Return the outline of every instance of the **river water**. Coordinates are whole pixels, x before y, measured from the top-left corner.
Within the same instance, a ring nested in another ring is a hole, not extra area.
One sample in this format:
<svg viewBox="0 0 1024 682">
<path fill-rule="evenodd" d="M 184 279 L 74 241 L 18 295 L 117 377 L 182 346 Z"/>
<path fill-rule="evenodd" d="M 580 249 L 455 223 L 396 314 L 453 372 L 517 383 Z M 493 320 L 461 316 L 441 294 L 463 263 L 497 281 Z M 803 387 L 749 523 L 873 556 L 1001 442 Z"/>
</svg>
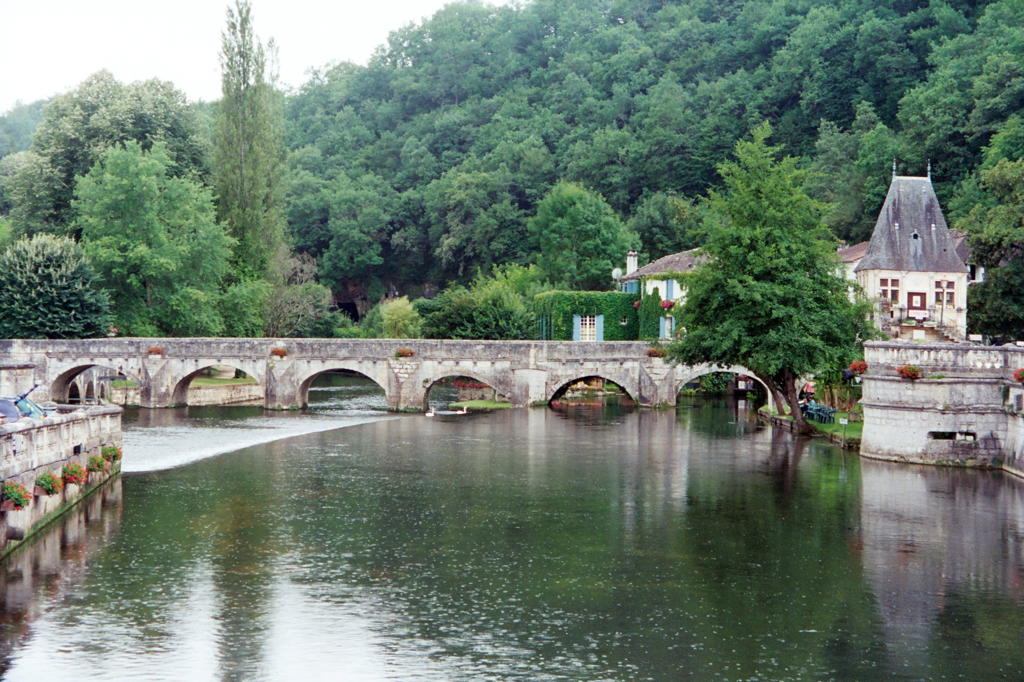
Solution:
<svg viewBox="0 0 1024 682">
<path fill-rule="evenodd" d="M 510 680 L 849 679 L 1024 679 L 1024 483 L 999 474 L 891 465 L 861 460 L 818 441 L 800 442 L 749 422 L 747 410 L 733 402 L 693 399 L 673 411 L 630 411 L 603 404 L 497 412 L 450 421 L 385 414 L 382 396 L 348 381 L 314 392 L 311 414 L 271 414 L 252 407 L 146 411 L 126 415 L 125 476 L 4 564 L 0 667 L 8 680 L 137 679 Z"/>
</svg>

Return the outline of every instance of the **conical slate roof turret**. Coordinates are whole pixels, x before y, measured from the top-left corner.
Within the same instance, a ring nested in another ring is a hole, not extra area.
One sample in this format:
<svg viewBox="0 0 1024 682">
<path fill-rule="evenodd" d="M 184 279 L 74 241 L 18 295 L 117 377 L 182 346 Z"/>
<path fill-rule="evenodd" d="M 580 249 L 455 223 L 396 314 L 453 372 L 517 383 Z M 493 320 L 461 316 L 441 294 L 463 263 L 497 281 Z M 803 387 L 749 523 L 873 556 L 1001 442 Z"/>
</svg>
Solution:
<svg viewBox="0 0 1024 682">
<path fill-rule="evenodd" d="M 966 272 L 966 266 L 956 251 L 956 246 L 943 215 L 929 177 L 894 176 L 871 237 L 866 255 L 855 268 L 856 272 L 873 269 L 903 271 L 936 272 Z"/>
</svg>

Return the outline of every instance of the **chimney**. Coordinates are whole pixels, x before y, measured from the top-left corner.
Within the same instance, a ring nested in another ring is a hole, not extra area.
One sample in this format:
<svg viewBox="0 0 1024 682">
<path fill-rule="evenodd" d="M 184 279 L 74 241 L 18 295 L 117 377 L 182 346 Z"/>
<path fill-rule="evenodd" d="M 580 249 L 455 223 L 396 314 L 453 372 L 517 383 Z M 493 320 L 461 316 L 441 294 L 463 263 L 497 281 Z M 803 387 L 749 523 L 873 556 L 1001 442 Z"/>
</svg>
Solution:
<svg viewBox="0 0 1024 682">
<path fill-rule="evenodd" d="M 626 255 L 626 262 L 625 275 L 631 274 L 638 269 L 638 255 L 636 250 L 629 250 Z"/>
</svg>

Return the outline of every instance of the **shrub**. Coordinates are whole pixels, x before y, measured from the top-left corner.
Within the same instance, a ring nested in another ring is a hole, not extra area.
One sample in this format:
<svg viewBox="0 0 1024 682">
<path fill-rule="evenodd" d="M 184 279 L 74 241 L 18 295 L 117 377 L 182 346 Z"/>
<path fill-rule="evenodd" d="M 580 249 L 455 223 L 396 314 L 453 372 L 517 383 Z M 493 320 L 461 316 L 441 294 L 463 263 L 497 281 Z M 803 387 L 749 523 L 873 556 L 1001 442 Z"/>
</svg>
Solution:
<svg viewBox="0 0 1024 682">
<path fill-rule="evenodd" d="M 61 477 L 51 472 L 47 472 L 38 477 L 34 484 L 38 486 L 48 495 L 52 495 L 60 493 L 63 489 L 64 484 Z"/>
<path fill-rule="evenodd" d="M 116 446 L 110 445 L 101 447 L 101 456 L 108 462 L 116 462 L 120 460 L 122 456 L 122 449 Z"/>
<path fill-rule="evenodd" d="M 1014 380 L 1020 383 L 1024 383 L 1024 369 L 1018 369 L 1014 371 L 1013 376 Z"/>
<path fill-rule="evenodd" d="M 920 367 L 913 365 L 904 365 L 899 367 L 897 371 L 900 377 L 912 381 L 916 380 L 921 378 L 922 374 Z"/>
<path fill-rule="evenodd" d="M 866 362 L 862 360 L 858 360 L 851 362 L 849 370 L 857 374 L 864 374 L 867 370 L 868 366 Z"/>
<path fill-rule="evenodd" d="M 382 333 L 385 338 L 419 338 L 421 335 L 422 321 L 420 316 L 406 296 L 385 301 L 381 306 Z"/>
<path fill-rule="evenodd" d="M 21 239 L 0 252 L 0 338 L 85 338 L 105 336 L 110 326 L 109 296 L 102 288 L 92 267 L 86 260 L 79 245 L 68 238 L 41 234 L 29 239 Z"/>
<path fill-rule="evenodd" d="M 398 358 L 412 357 L 415 356 L 415 351 L 411 349 L 407 348 L 400 348 L 395 351 L 395 357 Z"/>
<path fill-rule="evenodd" d="M 2 489 L 3 500 L 11 500 L 16 510 L 26 507 L 32 499 L 32 495 L 26 488 L 16 481 L 4 481 Z"/>
<path fill-rule="evenodd" d="M 289 354 L 285 348 L 275 347 L 270 349 L 270 355 L 272 356 L 282 358 L 286 357 Z"/>
<path fill-rule="evenodd" d="M 79 464 L 71 463 L 64 466 L 62 470 L 62 477 L 65 484 L 75 484 L 82 485 L 87 479 L 87 475 L 84 469 Z"/>
<path fill-rule="evenodd" d="M 107 470 L 107 460 L 101 455 L 94 455 L 89 458 L 88 465 L 88 472 L 102 472 Z"/>
</svg>

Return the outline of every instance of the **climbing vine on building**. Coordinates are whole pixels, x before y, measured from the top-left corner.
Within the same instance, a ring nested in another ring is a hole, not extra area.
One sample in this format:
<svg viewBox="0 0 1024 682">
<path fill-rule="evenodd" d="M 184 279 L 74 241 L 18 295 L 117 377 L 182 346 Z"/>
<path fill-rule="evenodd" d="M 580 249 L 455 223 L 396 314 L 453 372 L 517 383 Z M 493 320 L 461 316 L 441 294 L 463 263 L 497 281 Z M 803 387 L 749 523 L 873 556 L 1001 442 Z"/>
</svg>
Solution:
<svg viewBox="0 0 1024 682">
<path fill-rule="evenodd" d="M 638 320 L 637 311 L 633 304 L 639 299 L 635 294 L 616 292 L 571 291 L 551 291 L 537 295 L 534 299 L 534 307 L 538 317 L 538 337 L 542 339 L 555 340 L 571 340 L 573 336 L 573 315 L 591 315 L 604 317 L 604 340 L 636 340 L 638 336 Z"/>
</svg>

